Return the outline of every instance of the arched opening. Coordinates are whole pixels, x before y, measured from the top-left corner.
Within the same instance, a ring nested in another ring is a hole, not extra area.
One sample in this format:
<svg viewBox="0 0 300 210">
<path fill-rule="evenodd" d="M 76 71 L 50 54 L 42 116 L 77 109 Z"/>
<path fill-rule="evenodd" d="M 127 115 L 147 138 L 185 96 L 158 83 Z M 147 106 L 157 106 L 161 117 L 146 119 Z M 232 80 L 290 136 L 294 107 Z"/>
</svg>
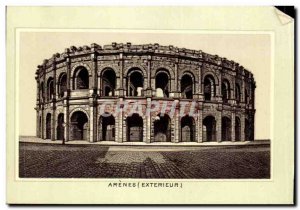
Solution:
<svg viewBox="0 0 300 210">
<path fill-rule="evenodd" d="M 142 117 L 141 117 L 137 114 L 132 114 L 132 116 L 127 117 L 127 141 L 136 142 L 142 142 L 143 140 L 143 121 Z"/>
<path fill-rule="evenodd" d="M 191 76 L 189 75 L 184 75 L 181 79 L 181 94 L 182 98 L 191 99 L 193 98 L 193 80 Z"/>
<path fill-rule="evenodd" d="M 162 71 L 156 74 L 155 81 L 156 97 L 165 97 L 165 98 L 169 97 L 170 87 L 169 76 L 166 72 Z"/>
<path fill-rule="evenodd" d="M 49 78 L 47 84 L 47 100 L 50 101 L 54 98 L 54 82 L 53 78 Z"/>
<path fill-rule="evenodd" d="M 235 92 L 235 96 L 237 104 L 239 104 L 241 100 L 241 93 L 239 84 L 236 83 Z"/>
<path fill-rule="evenodd" d="M 115 141 L 115 119 L 113 115 L 108 115 L 110 116 L 100 116 L 99 123 L 99 140 L 102 141 Z"/>
<path fill-rule="evenodd" d="M 235 139 L 236 141 L 240 141 L 241 139 L 241 123 L 239 118 L 237 116 L 235 119 Z"/>
<path fill-rule="evenodd" d="M 70 130 L 70 140 L 88 140 L 89 129 L 88 120 L 88 119 L 85 113 L 81 111 L 77 111 L 73 113 L 71 117 Z"/>
<path fill-rule="evenodd" d="M 115 72 L 111 69 L 106 69 L 102 76 L 102 88 L 103 96 L 114 96 L 115 94 L 116 80 L 116 76 Z"/>
<path fill-rule="evenodd" d="M 248 119 L 245 119 L 245 131 L 244 129 L 245 137 L 246 142 L 247 141 L 251 140 L 251 130 L 250 123 Z"/>
<path fill-rule="evenodd" d="M 154 122 L 154 141 L 157 142 L 170 142 L 171 140 L 171 121 L 168 115 L 166 114 L 165 114 L 162 116 L 161 117 L 159 113 L 156 118 Z"/>
<path fill-rule="evenodd" d="M 58 89 L 58 93 L 59 97 L 63 97 L 66 95 L 64 95 L 67 90 L 67 77 L 66 73 L 63 73 L 60 77 L 58 85 L 59 86 Z"/>
<path fill-rule="evenodd" d="M 51 122 L 51 115 L 49 112 L 46 116 L 46 139 L 51 139 L 51 127 L 52 129 Z"/>
<path fill-rule="evenodd" d="M 211 101 L 212 97 L 216 96 L 215 95 L 215 83 L 214 79 L 211 75 L 207 75 L 206 77 L 205 75 L 204 82 L 204 95 L 205 101 Z"/>
<path fill-rule="evenodd" d="M 216 121 L 214 117 L 212 116 L 208 116 L 204 118 L 203 123 L 203 139 L 204 143 L 206 140 L 207 142 L 216 141 Z"/>
<path fill-rule="evenodd" d="M 89 74 L 87 69 L 83 67 L 78 67 L 75 71 L 74 75 L 74 79 L 72 80 L 74 80 L 73 87 L 74 90 L 79 89 L 88 89 L 89 87 Z"/>
<path fill-rule="evenodd" d="M 231 139 L 231 122 L 230 118 L 226 117 L 222 117 L 222 141 L 230 141 Z"/>
<path fill-rule="evenodd" d="M 127 78 L 127 95 L 130 96 L 143 96 L 143 90 L 144 80 L 143 75 L 139 69 L 133 69 L 128 73 Z"/>
<path fill-rule="evenodd" d="M 189 116 L 184 116 L 181 120 L 181 141 L 184 142 L 191 142 L 195 141 L 195 122 L 193 118 Z"/>
<path fill-rule="evenodd" d="M 230 85 L 228 81 L 229 80 L 223 80 L 222 83 L 221 90 L 222 88 L 221 92 L 222 90 L 222 95 L 223 103 L 228 103 L 228 101 L 230 98 Z"/>
<path fill-rule="evenodd" d="M 245 89 L 245 103 L 248 104 L 249 102 L 249 95 L 247 89 Z"/>
<path fill-rule="evenodd" d="M 58 115 L 57 122 L 57 140 L 63 140 L 64 136 L 64 115 L 65 114 L 61 113 Z"/>
</svg>

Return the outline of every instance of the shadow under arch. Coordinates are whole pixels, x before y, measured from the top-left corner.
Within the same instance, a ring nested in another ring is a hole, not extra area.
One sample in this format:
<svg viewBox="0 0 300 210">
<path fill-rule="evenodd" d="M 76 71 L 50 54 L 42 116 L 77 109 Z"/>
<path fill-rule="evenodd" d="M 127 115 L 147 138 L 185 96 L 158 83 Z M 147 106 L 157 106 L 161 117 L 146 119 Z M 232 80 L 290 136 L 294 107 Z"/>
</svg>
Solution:
<svg viewBox="0 0 300 210">
<path fill-rule="evenodd" d="M 160 114 L 158 114 L 155 119 L 154 124 L 154 141 L 157 142 L 171 142 L 171 121 L 170 117 L 166 114 L 165 113 L 162 117 Z"/>
</svg>

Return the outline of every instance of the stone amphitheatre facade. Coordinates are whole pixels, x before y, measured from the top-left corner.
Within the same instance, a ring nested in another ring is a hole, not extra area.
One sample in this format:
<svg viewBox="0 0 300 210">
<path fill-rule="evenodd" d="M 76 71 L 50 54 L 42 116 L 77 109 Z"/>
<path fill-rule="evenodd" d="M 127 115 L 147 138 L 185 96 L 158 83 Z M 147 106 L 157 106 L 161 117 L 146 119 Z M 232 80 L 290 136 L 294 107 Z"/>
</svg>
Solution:
<svg viewBox="0 0 300 210">
<path fill-rule="evenodd" d="M 37 93 L 36 110 L 37 136 L 44 139 L 72 141 L 73 140 L 80 140 L 92 142 L 103 141 L 130 142 L 143 142 L 147 143 L 156 142 L 194 142 L 249 141 L 254 140 L 255 92 L 256 85 L 253 74 L 237 63 L 218 56 L 205 53 L 200 50 L 192 50 L 170 46 L 161 46 L 157 44 L 133 45 L 129 43 L 123 44 L 114 43 L 102 46 L 95 44 L 88 46 L 67 48 L 63 53 L 54 54 L 50 59 L 46 59 L 36 70 Z M 159 105 L 166 104 L 167 109 L 158 105 L 149 116 L 145 113 L 152 108 L 154 102 Z M 138 102 L 140 109 L 133 109 Z M 193 115 L 189 114 L 192 107 Z"/>
</svg>

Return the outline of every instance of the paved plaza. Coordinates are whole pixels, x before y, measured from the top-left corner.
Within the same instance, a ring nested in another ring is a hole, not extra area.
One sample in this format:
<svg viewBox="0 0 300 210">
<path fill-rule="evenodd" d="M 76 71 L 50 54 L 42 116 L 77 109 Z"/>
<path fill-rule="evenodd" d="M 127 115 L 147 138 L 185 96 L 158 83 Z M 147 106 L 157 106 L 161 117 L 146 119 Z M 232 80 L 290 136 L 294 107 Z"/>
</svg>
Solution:
<svg viewBox="0 0 300 210">
<path fill-rule="evenodd" d="M 20 177 L 35 178 L 136 178 L 174 178 L 183 179 L 234 178 L 270 178 L 270 145 L 265 145 L 214 146 L 191 146 L 187 147 L 157 146 L 110 146 L 90 144 L 80 145 L 75 144 L 69 145 L 29 143 L 21 142 L 19 145 L 19 173 Z"/>
</svg>

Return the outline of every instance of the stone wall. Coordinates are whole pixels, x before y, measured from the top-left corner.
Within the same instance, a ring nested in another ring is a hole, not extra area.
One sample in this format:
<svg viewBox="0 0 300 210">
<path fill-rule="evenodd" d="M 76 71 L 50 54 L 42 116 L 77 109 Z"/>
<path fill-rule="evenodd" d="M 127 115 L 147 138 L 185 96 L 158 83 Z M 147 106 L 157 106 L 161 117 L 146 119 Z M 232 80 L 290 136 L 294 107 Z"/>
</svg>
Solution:
<svg viewBox="0 0 300 210">
<path fill-rule="evenodd" d="M 162 131 L 166 128 L 156 128 L 156 121 L 164 120 L 169 126 L 170 137 L 166 137 L 168 141 L 176 143 L 188 138 L 186 132 L 182 133 L 182 120 L 180 103 L 185 102 L 189 108 L 192 103 L 196 104 L 195 115 L 191 117 L 191 125 L 184 130 L 192 130 L 192 141 L 203 142 L 213 137 L 213 141 L 222 142 L 222 129 L 231 130 L 231 141 L 237 141 L 254 140 L 255 92 L 256 85 L 253 74 L 237 63 L 215 55 L 210 55 L 199 50 L 192 50 L 170 46 L 161 46 L 157 44 L 139 45 L 113 43 L 102 47 L 96 44 L 89 46 L 67 48 L 64 53 L 58 53 L 47 59 L 39 66 L 36 72 L 37 92 L 36 110 L 37 114 L 37 136 L 44 139 L 50 134 L 52 140 L 56 140 L 58 128 L 64 127 L 64 140 L 69 141 L 74 127 L 80 131 L 79 122 L 71 122 L 72 117 L 75 112 L 83 112 L 89 121 L 83 132 L 87 132 L 86 140 L 91 142 L 100 141 L 99 132 L 105 132 L 105 128 L 99 130 L 99 122 L 102 104 L 109 102 L 113 105 L 124 102 L 131 103 L 139 102 L 142 106 L 142 113 L 138 113 L 142 119 L 142 141 L 148 143 L 154 142 L 156 134 L 169 136 Z M 128 140 L 128 118 L 132 115 L 123 111 L 121 106 L 121 111 L 118 115 L 114 114 L 114 136 L 116 142 L 124 142 Z M 161 103 L 177 104 L 173 115 L 170 119 L 167 109 L 165 118 L 157 116 L 162 112 L 161 108 L 147 117 L 145 113 L 153 101 Z M 114 94 L 108 96 L 103 89 L 104 72 L 111 71 L 115 74 Z M 142 76 L 143 83 L 141 96 L 128 96 L 129 88 L 136 88 L 133 80 L 140 81 L 134 77 L 130 79 L 130 75 L 134 70 Z M 76 89 L 76 79 L 80 77 L 79 68 L 87 72 L 88 89 Z M 191 79 L 192 83 L 187 85 L 192 94 L 189 99 L 182 90 L 185 74 Z M 162 84 L 156 84 L 157 78 L 163 74 L 167 76 L 165 89 L 157 88 Z M 222 128 L 222 119 L 225 117 L 230 120 L 230 127 Z M 205 99 L 205 86 L 210 78 L 208 87 L 210 100 Z M 49 85 L 52 81 L 54 85 L 54 90 L 50 98 Z M 66 84 L 62 84 L 61 77 L 65 74 L 67 78 Z M 108 108 L 104 110 L 109 113 L 114 113 L 114 108 Z M 168 95 L 164 97 L 157 97 L 159 91 Z M 63 115 L 63 125 L 58 119 L 59 114 Z M 61 89 L 65 85 L 66 89 L 61 95 Z M 228 95 L 225 103 L 224 94 Z M 241 91 L 237 97 L 237 90 Z M 205 119 L 214 119 L 211 122 Z M 236 133 L 241 136 L 236 138 Z"/>
</svg>

